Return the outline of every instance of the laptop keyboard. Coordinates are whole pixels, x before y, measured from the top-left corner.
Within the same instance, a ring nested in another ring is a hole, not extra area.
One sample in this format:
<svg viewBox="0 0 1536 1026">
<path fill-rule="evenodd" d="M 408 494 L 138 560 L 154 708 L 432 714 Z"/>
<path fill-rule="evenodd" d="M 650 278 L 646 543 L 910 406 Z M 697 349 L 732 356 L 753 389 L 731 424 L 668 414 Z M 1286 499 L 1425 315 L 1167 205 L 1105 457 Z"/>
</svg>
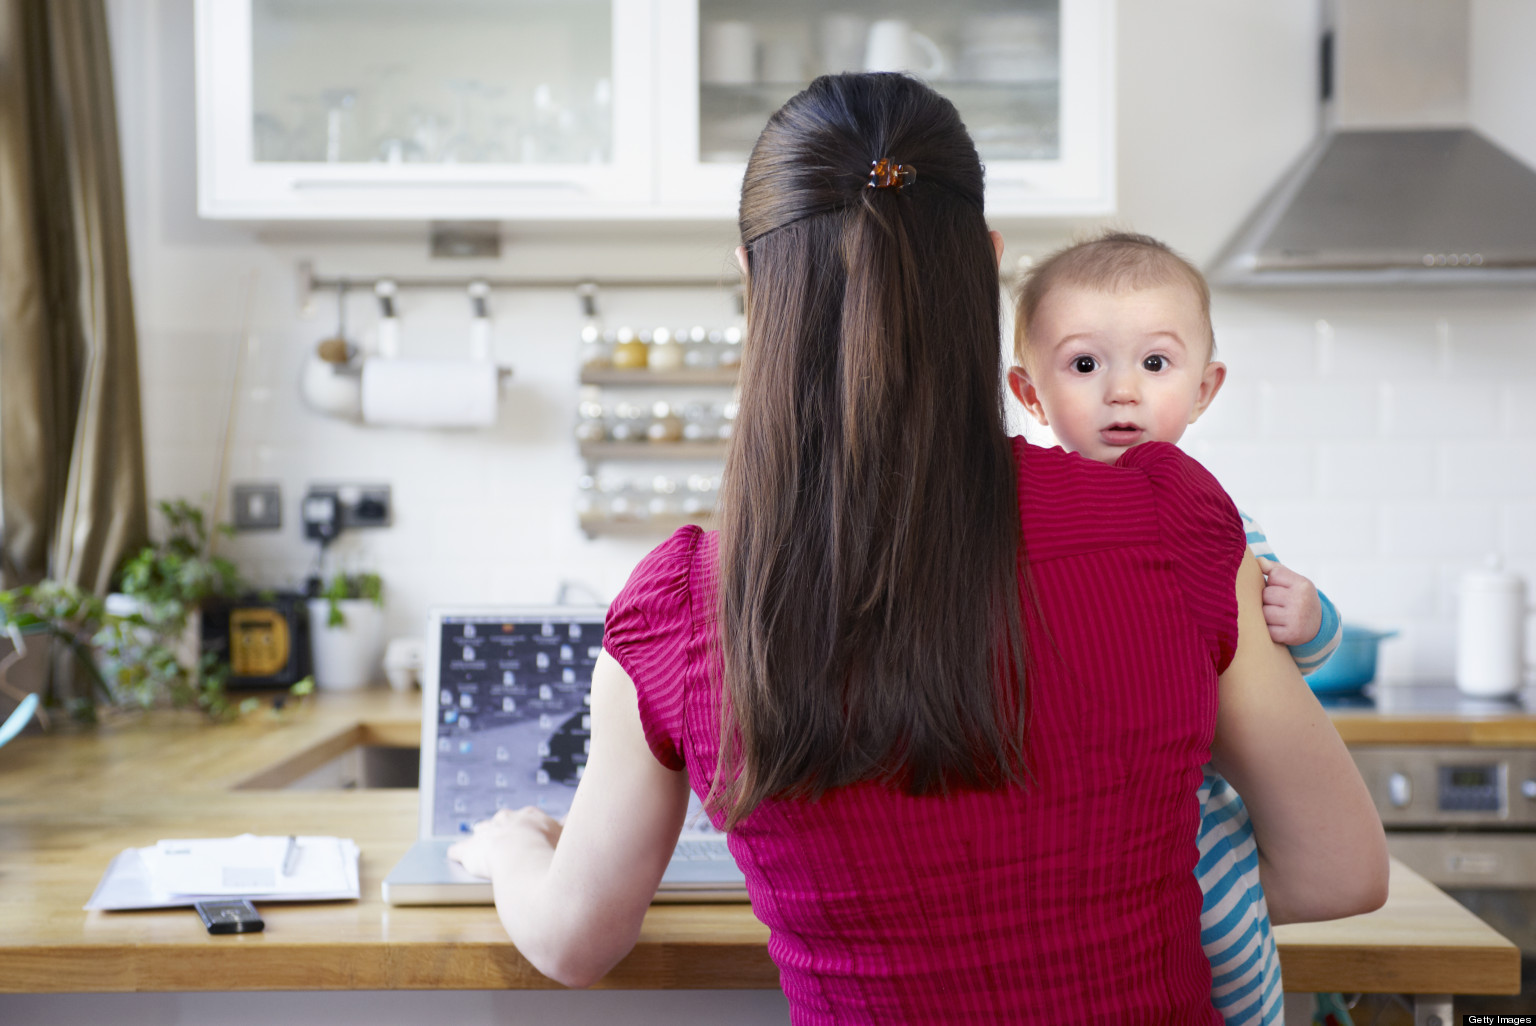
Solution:
<svg viewBox="0 0 1536 1026">
<path fill-rule="evenodd" d="M 714 861 L 731 858 L 724 841 L 688 840 L 680 840 L 675 847 L 674 858 L 686 861 Z"/>
</svg>

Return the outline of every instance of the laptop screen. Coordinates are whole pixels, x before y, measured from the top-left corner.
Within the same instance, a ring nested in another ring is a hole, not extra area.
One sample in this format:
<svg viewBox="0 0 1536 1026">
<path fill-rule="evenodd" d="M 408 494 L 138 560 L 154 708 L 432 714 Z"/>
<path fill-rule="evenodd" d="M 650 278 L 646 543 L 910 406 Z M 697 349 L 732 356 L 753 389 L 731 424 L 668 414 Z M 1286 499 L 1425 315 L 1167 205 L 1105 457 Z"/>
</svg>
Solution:
<svg viewBox="0 0 1536 1026">
<path fill-rule="evenodd" d="M 533 805 L 558 818 L 566 814 L 586 763 L 592 671 L 601 647 L 603 612 L 595 611 L 516 616 L 503 614 L 441 615 L 438 625 L 438 684 L 432 800 L 432 835 L 442 837 L 468 832 L 474 822 L 491 817 L 498 809 Z"/>
</svg>

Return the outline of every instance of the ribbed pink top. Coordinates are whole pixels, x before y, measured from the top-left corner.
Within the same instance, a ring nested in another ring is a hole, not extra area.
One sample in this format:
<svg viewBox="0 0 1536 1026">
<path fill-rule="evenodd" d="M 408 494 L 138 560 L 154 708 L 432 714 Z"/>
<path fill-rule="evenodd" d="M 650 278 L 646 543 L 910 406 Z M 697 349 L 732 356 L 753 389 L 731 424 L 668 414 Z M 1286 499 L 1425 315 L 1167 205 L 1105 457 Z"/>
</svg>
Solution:
<svg viewBox="0 0 1536 1026">
<path fill-rule="evenodd" d="M 907 1023 L 1221 1023 L 1210 1002 L 1210 970 L 1197 936 L 1201 895 L 1193 874 L 1201 767 L 1208 759 L 1217 706 L 1217 674 L 1231 658 L 1237 635 L 1234 581 L 1245 543 L 1236 509 L 1210 474 L 1170 444 L 1134 446 L 1114 468 L 1016 440 L 1023 543 L 1044 611 L 1045 629 L 1027 632 L 1036 668 L 1029 681 L 1031 787 L 918 799 L 870 783 L 835 791 L 818 802 L 772 801 L 761 806 L 730 835 L 730 848 L 744 871 L 755 913 L 771 930 L 770 947 L 796 1024 Z M 716 535 L 685 527 L 645 558 L 610 608 L 604 644 L 635 680 L 647 742 L 662 764 L 687 771 L 694 792 L 707 793 L 718 752 L 718 707 L 705 654 L 714 623 Z"/>
</svg>

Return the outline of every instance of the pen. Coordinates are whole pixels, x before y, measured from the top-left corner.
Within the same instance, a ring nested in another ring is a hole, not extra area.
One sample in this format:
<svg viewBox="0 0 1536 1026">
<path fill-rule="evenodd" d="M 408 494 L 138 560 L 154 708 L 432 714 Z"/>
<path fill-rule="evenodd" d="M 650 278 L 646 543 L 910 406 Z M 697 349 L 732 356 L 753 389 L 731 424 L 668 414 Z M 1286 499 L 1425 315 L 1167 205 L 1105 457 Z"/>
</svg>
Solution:
<svg viewBox="0 0 1536 1026">
<path fill-rule="evenodd" d="M 282 865 L 282 872 L 284 876 L 292 876 L 300 851 L 294 835 L 289 835 L 288 842 Z"/>
</svg>

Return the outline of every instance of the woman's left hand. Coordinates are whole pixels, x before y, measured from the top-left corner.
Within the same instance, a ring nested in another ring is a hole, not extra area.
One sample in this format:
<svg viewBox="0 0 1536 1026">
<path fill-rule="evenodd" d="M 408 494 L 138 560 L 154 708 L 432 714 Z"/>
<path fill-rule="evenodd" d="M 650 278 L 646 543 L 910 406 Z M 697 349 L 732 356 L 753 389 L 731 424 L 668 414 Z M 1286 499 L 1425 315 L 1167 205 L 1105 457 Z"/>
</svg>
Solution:
<svg viewBox="0 0 1536 1026">
<path fill-rule="evenodd" d="M 562 828 L 561 823 L 532 805 L 515 810 L 500 810 L 490 819 L 475 823 L 471 838 L 453 844 L 448 851 L 449 859 L 460 863 L 471 874 L 488 878 L 492 876 L 492 865 L 497 856 L 516 851 L 537 851 L 552 852 L 558 843 Z"/>
</svg>

